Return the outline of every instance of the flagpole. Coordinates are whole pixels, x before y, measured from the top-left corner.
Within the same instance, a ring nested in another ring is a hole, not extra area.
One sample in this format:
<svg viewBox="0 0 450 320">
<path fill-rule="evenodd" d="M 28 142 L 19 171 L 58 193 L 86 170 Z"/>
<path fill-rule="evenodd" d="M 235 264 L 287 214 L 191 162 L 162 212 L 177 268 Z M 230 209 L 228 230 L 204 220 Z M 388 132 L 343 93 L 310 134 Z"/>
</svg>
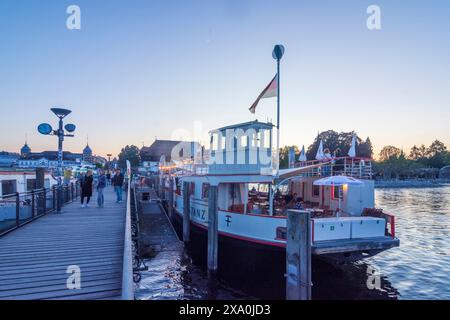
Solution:
<svg viewBox="0 0 450 320">
<path fill-rule="evenodd" d="M 280 162 L 279 157 L 280 150 L 279 152 L 280 144 L 280 61 L 281 57 L 277 59 L 277 110 L 277 153 L 276 151 L 277 167 L 276 176 L 278 179 L 279 175 L 279 166 Z"/>
<path fill-rule="evenodd" d="M 273 50 L 272 54 L 273 58 L 277 60 L 277 134 L 276 157 L 276 179 L 280 178 L 279 177 L 280 155 L 280 149 L 279 151 L 280 145 L 280 61 L 285 51 L 284 46 L 280 45 L 276 45 Z M 269 214 L 272 215 L 274 214 L 274 195 L 275 189 L 274 191 L 275 182 L 270 189 L 269 206 Z"/>
</svg>

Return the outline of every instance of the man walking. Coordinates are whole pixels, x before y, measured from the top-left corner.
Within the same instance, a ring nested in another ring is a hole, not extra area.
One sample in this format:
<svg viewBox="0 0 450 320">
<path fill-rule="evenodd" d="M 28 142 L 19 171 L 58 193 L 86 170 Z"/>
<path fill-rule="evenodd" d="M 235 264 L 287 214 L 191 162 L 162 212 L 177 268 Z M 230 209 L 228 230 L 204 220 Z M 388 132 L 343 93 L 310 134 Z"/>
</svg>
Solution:
<svg viewBox="0 0 450 320">
<path fill-rule="evenodd" d="M 122 201 L 122 191 L 124 179 L 124 175 L 122 174 L 120 169 L 116 169 L 116 172 L 112 180 L 112 183 L 114 187 L 114 191 L 116 192 L 116 203 L 121 203 Z"/>
<path fill-rule="evenodd" d="M 104 196 L 103 191 L 106 186 L 107 181 L 106 180 L 106 176 L 103 171 L 100 168 L 99 173 L 97 187 L 97 203 L 99 208 L 102 208 L 104 204 Z"/>
</svg>

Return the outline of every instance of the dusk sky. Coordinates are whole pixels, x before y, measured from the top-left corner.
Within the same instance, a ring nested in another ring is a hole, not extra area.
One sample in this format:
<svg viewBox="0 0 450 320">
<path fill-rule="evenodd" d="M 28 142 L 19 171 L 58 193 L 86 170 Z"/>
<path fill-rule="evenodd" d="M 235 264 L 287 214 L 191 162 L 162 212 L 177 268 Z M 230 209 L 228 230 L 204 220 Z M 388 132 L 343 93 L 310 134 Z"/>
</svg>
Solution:
<svg viewBox="0 0 450 320">
<path fill-rule="evenodd" d="M 39 135 L 35 127 L 42 122 L 56 123 L 56 117 L 48 110 L 56 105 L 74 110 L 66 121 L 77 124 L 76 137 L 65 140 L 65 149 L 80 153 L 89 135 L 89 143 L 96 154 L 118 153 L 125 144 L 148 145 L 155 139 L 193 139 L 195 121 L 200 121 L 204 132 L 217 127 L 256 119 L 276 121 L 276 98 L 261 101 L 254 116 L 247 110 L 275 74 L 277 65 L 270 54 L 275 43 L 285 44 L 286 52 L 282 61 L 281 84 L 281 144 L 310 145 L 319 131 L 330 129 L 338 131 L 356 131 L 361 138 L 370 137 L 377 153 L 384 145 L 394 145 L 408 151 L 413 144 L 429 144 L 436 138 L 450 146 L 450 1 L 349 0 L 336 1 L 196 0 L 69 0 L 0 0 L 0 150 L 19 152 L 27 133 L 29 145 L 33 151 L 56 148 L 56 138 Z M 366 25 L 367 7 L 376 3 L 381 9 L 382 30 L 369 30 Z M 81 30 L 67 30 L 66 25 L 66 7 L 74 4 L 81 8 Z"/>
</svg>

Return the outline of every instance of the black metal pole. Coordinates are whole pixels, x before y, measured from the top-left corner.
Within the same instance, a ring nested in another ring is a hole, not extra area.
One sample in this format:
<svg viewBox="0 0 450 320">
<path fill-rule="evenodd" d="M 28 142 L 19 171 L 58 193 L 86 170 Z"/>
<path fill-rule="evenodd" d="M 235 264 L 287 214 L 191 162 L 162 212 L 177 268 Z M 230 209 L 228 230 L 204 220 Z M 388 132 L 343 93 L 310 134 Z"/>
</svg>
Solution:
<svg viewBox="0 0 450 320">
<path fill-rule="evenodd" d="M 52 190 L 52 198 L 53 210 L 57 209 L 56 208 L 56 187 L 57 186 L 53 185 Z"/>
<path fill-rule="evenodd" d="M 35 193 L 34 188 L 31 192 L 32 201 L 32 205 L 31 208 L 32 206 L 31 212 L 32 210 L 32 218 L 36 217 L 35 216 Z"/>
<path fill-rule="evenodd" d="M 20 196 L 18 192 L 16 192 L 16 226 L 19 227 L 20 225 Z"/>
<path fill-rule="evenodd" d="M 46 189 L 44 186 L 43 191 L 43 214 L 46 214 Z"/>
</svg>

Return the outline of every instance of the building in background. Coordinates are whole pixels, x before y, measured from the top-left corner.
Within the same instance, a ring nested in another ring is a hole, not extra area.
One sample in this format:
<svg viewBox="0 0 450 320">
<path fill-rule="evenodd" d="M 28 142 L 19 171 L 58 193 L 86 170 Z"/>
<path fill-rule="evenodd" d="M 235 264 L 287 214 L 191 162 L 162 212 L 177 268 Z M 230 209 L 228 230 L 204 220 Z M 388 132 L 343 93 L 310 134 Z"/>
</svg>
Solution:
<svg viewBox="0 0 450 320">
<path fill-rule="evenodd" d="M 150 147 L 145 147 L 141 148 L 140 153 L 141 161 L 141 165 L 139 169 L 141 173 L 146 173 L 155 174 L 159 172 L 159 167 L 162 156 L 165 163 L 169 163 L 173 162 L 172 153 L 175 147 L 179 147 L 183 141 L 164 140 L 160 140 L 156 139 Z M 195 154 L 198 143 L 194 142 L 185 142 L 189 144 L 190 158 L 193 159 Z M 183 150 L 181 148 L 177 154 L 181 159 L 187 155 L 183 155 Z"/>
<path fill-rule="evenodd" d="M 1 151 L 0 154 L 0 168 L 5 168 L 14 167 L 17 163 L 18 159 L 20 158 L 20 154 L 16 153 L 12 153 L 4 151 Z"/>
<path fill-rule="evenodd" d="M 20 168 L 45 168 L 52 169 L 58 167 L 58 152 L 54 151 L 32 152 L 30 148 L 27 143 L 21 148 L 20 152 L 20 156 L 16 162 L 16 166 Z M 88 144 L 84 149 L 82 153 L 73 153 L 67 151 L 63 152 L 63 167 L 71 167 L 80 166 L 83 164 L 93 164 L 94 157 L 91 149 Z"/>
</svg>

